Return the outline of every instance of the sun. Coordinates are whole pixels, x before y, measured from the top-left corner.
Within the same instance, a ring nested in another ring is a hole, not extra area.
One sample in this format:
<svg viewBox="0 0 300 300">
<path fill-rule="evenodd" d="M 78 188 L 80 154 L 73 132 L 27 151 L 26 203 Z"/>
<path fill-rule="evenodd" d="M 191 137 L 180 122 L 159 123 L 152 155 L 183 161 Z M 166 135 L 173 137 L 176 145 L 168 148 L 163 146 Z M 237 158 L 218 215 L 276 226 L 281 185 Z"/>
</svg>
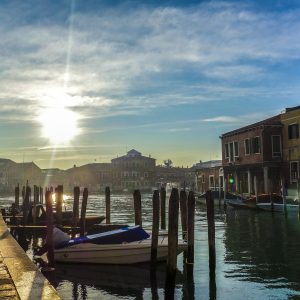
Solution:
<svg viewBox="0 0 300 300">
<path fill-rule="evenodd" d="M 43 110 L 40 115 L 39 120 L 42 125 L 42 136 L 48 139 L 51 143 L 55 145 L 68 144 L 73 138 L 79 134 L 78 121 L 77 114 L 70 110 L 64 107 L 60 106 L 61 107 L 48 107 Z"/>
</svg>

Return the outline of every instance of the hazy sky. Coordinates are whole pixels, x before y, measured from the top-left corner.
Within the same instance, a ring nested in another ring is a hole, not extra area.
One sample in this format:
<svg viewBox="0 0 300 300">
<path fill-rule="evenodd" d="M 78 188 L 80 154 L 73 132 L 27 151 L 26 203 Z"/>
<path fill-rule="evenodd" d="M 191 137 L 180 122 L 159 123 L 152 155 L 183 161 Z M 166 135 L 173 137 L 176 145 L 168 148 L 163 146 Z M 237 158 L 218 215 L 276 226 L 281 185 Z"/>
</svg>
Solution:
<svg viewBox="0 0 300 300">
<path fill-rule="evenodd" d="M 191 165 L 201 160 L 221 158 L 219 136 L 223 133 L 278 113 L 285 108 L 300 105 L 300 2 L 287 0 L 227 1 L 155 1 L 48 0 L 25 1 L 0 0 L 0 156 L 18 161 L 33 161 L 42 168 L 53 167 L 69 168 L 75 164 L 80 165 L 91 162 L 107 162 L 133 148 L 147 155 L 151 154 L 159 163 L 170 157 L 176 165 Z"/>
</svg>

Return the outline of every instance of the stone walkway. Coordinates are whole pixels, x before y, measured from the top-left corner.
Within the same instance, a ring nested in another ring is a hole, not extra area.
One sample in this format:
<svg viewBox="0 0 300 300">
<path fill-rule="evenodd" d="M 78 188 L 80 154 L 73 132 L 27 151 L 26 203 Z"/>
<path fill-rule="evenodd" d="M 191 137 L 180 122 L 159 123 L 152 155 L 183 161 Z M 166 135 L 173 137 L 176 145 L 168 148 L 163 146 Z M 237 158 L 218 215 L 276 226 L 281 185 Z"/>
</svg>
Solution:
<svg viewBox="0 0 300 300">
<path fill-rule="evenodd" d="M 0 299 L 9 299 L 32 300 L 41 300 L 48 299 L 55 300 L 61 298 L 54 288 L 38 269 L 36 265 L 32 262 L 17 242 L 11 235 L 0 213 Z"/>
<path fill-rule="evenodd" d="M 4 264 L 2 255 L 0 253 L 0 299 L 20 299 L 17 292 L 16 288 L 11 277 L 5 264 Z"/>
</svg>

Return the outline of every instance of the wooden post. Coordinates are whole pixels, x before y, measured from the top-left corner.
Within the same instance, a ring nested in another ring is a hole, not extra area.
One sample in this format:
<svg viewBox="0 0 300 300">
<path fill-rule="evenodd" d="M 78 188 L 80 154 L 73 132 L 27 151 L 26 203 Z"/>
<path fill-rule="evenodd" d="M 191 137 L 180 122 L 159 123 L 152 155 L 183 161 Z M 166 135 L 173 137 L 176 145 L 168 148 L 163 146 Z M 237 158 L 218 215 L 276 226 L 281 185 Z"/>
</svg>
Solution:
<svg viewBox="0 0 300 300">
<path fill-rule="evenodd" d="M 19 205 L 19 198 L 20 192 L 19 183 L 15 188 L 15 205 L 18 209 Z"/>
<path fill-rule="evenodd" d="M 218 196 L 219 204 L 218 202 L 219 205 L 219 209 L 221 206 L 221 180 L 219 175 L 219 191 Z"/>
<path fill-rule="evenodd" d="M 28 220 L 28 216 L 30 201 L 30 187 L 28 186 L 26 186 L 25 195 L 23 205 L 23 224 L 26 225 L 27 225 Z"/>
<path fill-rule="evenodd" d="M 158 190 L 155 190 L 153 194 L 152 202 L 153 208 L 152 228 L 151 245 L 151 271 L 154 271 L 156 267 L 157 259 L 158 236 L 159 234 L 159 204 L 160 206 L 159 199 L 159 194 Z"/>
<path fill-rule="evenodd" d="M 160 192 L 160 200 L 161 216 L 161 229 L 164 230 L 166 229 L 166 191 L 164 187 L 161 187 Z"/>
<path fill-rule="evenodd" d="M 194 263 L 194 238 L 195 210 L 195 196 L 193 192 L 189 192 L 187 204 L 188 206 L 188 219 L 187 217 L 188 223 L 188 228 L 187 230 L 188 244 L 187 263 L 190 264 Z"/>
<path fill-rule="evenodd" d="M 223 197 L 224 195 L 224 204 L 223 205 L 225 210 L 226 208 L 226 204 L 227 190 L 227 179 L 226 178 L 223 179 L 224 181 L 223 187 L 224 191 L 223 195 L 224 193 Z"/>
<path fill-rule="evenodd" d="M 281 187 L 282 196 L 283 202 L 283 208 L 285 216 L 287 215 L 286 197 L 286 191 L 284 183 L 284 179 L 282 177 L 280 181 Z"/>
<path fill-rule="evenodd" d="M 32 211 L 33 223 L 35 226 L 36 222 L 37 212 L 36 208 L 37 200 L 37 187 L 38 186 L 34 185 L 33 196 L 33 202 Z"/>
<path fill-rule="evenodd" d="M 142 217 L 141 200 L 141 195 L 139 190 L 135 190 L 133 194 L 134 202 L 135 220 L 135 225 L 140 225 L 142 228 Z"/>
<path fill-rule="evenodd" d="M 43 188 L 41 187 L 39 187 L 40 199 L 40 203 L 43 204 Z"/>
<path fill-rule="evenodd" d="M 254 176 L 254 188 L 256 200 L 256 206 L 258 203 L 258 191 L 257 180 L 257 176 Z"/>
<path fill-rule="evenodd" d="M 74 227 L 78 226 L 79 220 L 79 203 L 80 193 L 80 189 L 77 185 L 75 188 L 74 186 L 74 194 L 73 211 L 73 223 L 72 221 L 73 227 Z M 74 237 L 76 232 L 75 228 L 74 230 L 73 228 L 72 236 Z"/>
<path fill-rule="evenodd" d="M 180 193 L 180 212 L 181 216 L 182 232 L 182 238 L 185 239 L 187 234 L 187 195 L 185 190 L 181 190 Z"/>
<path fill-rule="evenodd" d="M 57 187 L 56 202 L 56 220 L 57 224 L 62 224 L 62 214 L 63 196 L 63 187 L 62 185 L 58 185 Z"/>
<path fill-rule="evenodd" d="M 111 223 L 110 216 L 111 211 L 110 210 L 111 202 L 110 204 L 111 200 L 110 195 L 110 189 L 108 185 L 105 189 L 105 195 L 106 211 L 106 224 L 110 224 Z"/>
<path fill-rule="evenodd" d="M 270 196 L 271 212 L 274 212 L 274 208 L 273 195 L 272 196 L 273 192 L 273 183 L 271 179 L 269 182 Z"/>
<path fill-rule="evenodd" d="M 174 299 L 174 287 L 176 275 L 177 259 L 178 235 L 178 225 L 179 203 L 179 196 L 177 188 L 173 188 L 169 200 L 169 208 L 168 231 L 168 254 L 167 263 L 166 286 L 166 299 Z"/>
<path fill-rule="evenodd" d="M 80 234 L 82 237 L 85 233 L 85 225 L 86 211 L 87 205 L 88 193 L 88 189 L 84 187 L 83 196 L 81 211 L 81 223 Z"/>
<path fill-rule="evenodd" d="M 210 271 L 214 271 L 215 270 L 216 262 L 215 241 L 215 231 L 214 210 L 214 202 L 211 195 L 211 191 L 210 190 L 206 192 L 206 198 L 207 214 L 208 230 L 208 234 L 209 254 L 209 265 Z"/>
<path fill-rule="evenodd" d="M 48 263 L 49 267 L 53 267 L 54 265 L 54 254 L 53 235 L 53 215 L 52 196 L 52 192 L 51 192 L 48 190 L 47 189 L 45 194 L 46 208 L 46 214 L 47 230 L 46 243 L 48 247 Z"/>
</svg>

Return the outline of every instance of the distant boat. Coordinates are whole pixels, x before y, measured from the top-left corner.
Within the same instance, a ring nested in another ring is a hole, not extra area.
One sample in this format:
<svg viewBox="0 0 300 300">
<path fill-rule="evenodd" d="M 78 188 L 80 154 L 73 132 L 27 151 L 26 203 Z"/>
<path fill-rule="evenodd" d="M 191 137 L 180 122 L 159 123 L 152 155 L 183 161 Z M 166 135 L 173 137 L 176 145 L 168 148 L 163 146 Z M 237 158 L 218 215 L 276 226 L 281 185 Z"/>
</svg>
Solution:
<svg viewBox="0 0 300 300">
<path fill-rule="evenodd" d="M 135 226 L 106 232 L 66 241 L 58 245 L 54 251 L 54 258 L 56 262 L 79 263 L 106 264 L 132 264 L 136 263 L 149 262 L 151 258 L 151 239 L 148 233 L 146 233 L 140 226 Z M 159 262 L 167 259 L 168 249 L 168 236 L 159 236 L 158 241 L 158 245 L 157 258 Z M 187 246 L 186 242 L 182 240 L 178 240 L 178 254 L 185 250 Z"/>
</svg>

